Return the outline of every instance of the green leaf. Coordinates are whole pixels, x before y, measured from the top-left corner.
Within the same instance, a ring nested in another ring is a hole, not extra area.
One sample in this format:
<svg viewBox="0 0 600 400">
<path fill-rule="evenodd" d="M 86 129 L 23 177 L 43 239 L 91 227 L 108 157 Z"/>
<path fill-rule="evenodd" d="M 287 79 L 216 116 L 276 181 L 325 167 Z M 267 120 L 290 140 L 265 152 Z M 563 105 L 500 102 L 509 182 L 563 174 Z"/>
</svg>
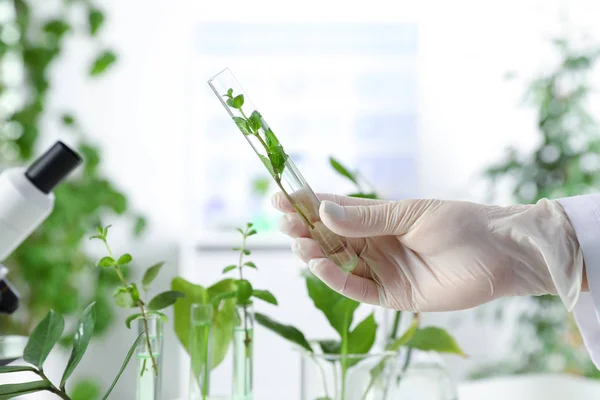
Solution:
<svg viewBox="0 0 600 400">
<path fill-rule="evenodd" d="M 142 317 L 142 314 L 140 313 L 137 313 L 130 315 L 126 318 L 125 323 L 127 328 L 130 329 L 131 329 L 131 322 L 136 319 Z"/>
<path fill-rule="evenodd" d="M 145 231 L 147 226 L 147 222 L 146 218 L 142 216 L 138 216 L 135 221 L 134 230 L 134 236 L 138 237 L 139 236 Z"/>
<path fill-rule="evenodd" d="M 239 117 L 233 117 L 233 119 L 236 124 L 240 130 L 244 135 L 250 135 L 253 133 L 249 126 L 247 121 L 243 118 Z"/>
<path fill-rule="evenodd" d="M 375 193 L 354 193 L 347 195 L 350 197 L 358 198 L 373 199 L 377 199 L 379 198 L 377 194 Z"/>
<path fill-rule="evenodd" d="M 23 359 L 27 362 L 41 369 L 44 362 L 52 349 L 63 333 L 64 327 L 64 318 L 53 310 L 50 310 L 45 317 L 35 328 L 31 334 L 24 350 Z"/>
<path fill-rule="evenodd" d="M 37 392 L 49 389 L 51 386 L 50 382 L 43 380 L 39 380 L 41 381 L 36 381 L 24 383 L 14 384 L 6 384 L 0 385 L 0 399 L 10 399 L 15 397 Z"/>
<path fill-rule="evenodd" d="M 192 304 L 207 304 L 209 299 L 207 291 L 204 287 L 192 283 L 182 278 L 178 277 L 172 280 L 171 285 L 171 289 L 184 293 L 186 296 L 174 304 L 174 329 L 177 336 L 182 345 L 189 354 L 190 328 L 190 324 L 191 308 Z"/>
<path fill-rule="evenodd" d="M 252 295 L 254 297 L 262 300 L 266 302 L 274 305 L 278 305 L 278 303 L 274 295 L 270 292 L 266 290 L 253 290 Z"/>
<path fill-rule="evenodd" d="M 254 235 L 258 233 L 257 232 L 255 229 L 253 229 L 249 231 L 246 236 L 249 237 Z"/>
<path fill-rule="evenodd" d="M 75 119 L 73 115 L 71 114 L 63 114 L 62 119 L 62 121 L 63 125 L 68 126 L 73 126 L 75 123 Z"/>
<path fill-rule="evenodd" d="M 164 262 L 160 262 L 158 263 L 153 265 L 146 270 L 143 276 L 142 281 L 142 286 L 144 291 L 148 291 L 150 285 L 157 276 L 165 263 Z"/>
<path fill-rule="evenodd" d="M 419 320 L 416 318 L 414 318 L 411 324 L 402 336 L 389 345 L 387 346 L 387 350 L 392 351 L 397 351 L 401 347 L 407 344 L 413 337 L 417 331 L 418 327 Z"/>
<path fill-rule="evenodd" d="M 254 265 L 256 264 L 250 261 L 247 262 L 243 264 L 246 266 L 252 268 L 257 269 L 256 265 Z"/>
<path fill-rule="evenodd" d="M 236 269 L 238 267 L 235 265 L 230 265 L 226 267 L 225 267 L 222 272 L 224 274 L 228 272 Z"/>
<path fill-rule="evenodd" d="M 235 298 L 224 298 L 222 302 L 215 306 L 212 330 L 213 334 L 212 341 L 212 360 L 211 367 L 215 368 L 222 363 L 226 356 L 230 345 L 233 339 L 233 334 L 236 312 Z M 234 279 L 227 279 L 218 282 L 207 289 L 207 292 L 210 298 L 215 298 L 218 293 L 227 293 L 237 290 Z"/>
<path fill-rule="evenodd" d="M 251 251 L 247 249 L 244 249 L 243 252 L 245 255 L 251 255 Z"/>
<path fill-rule="evenodd" d="M 90 8 L 88 11 L 88 20 L 89 32 L 91 36 L 96 36 L 104 21 L 104 15 L 99 9 L 95 8 Z"/>
<path fill-rule="evenodd" d="M 115 265 L 116 263 L 114 259 L 110 257 L 103 257 L 97 264 L 97 266 L 102 267 L 110 267 Z"/>
<path fill-rule="evenodd" d="M 458 345 L 452 336 L 448 332 L 441 328 L 435 327 L 425 327 L 427 328 L 418 329 L 407 345 L 409 347 L 425 351 L 434 351 L 442 353 L 450 353 L 465 357 L 467 356 Z"/>
<path fill-rule="evenodd" d="M 98 382 L 94 380 L 90 379 L 84 379 L 86 380 L 77 381 L 74 386 L 69 395 L 72 400 L 96 400 L 100 399 L 101 395 L 101 389 Z"/>
<path fill-rule="evenodd" d="M 365 354 L 370 351 L 375 341 L 377 330 L 377 325 L 373 314 L 371 314 L 362 321 L 349 333 L 347 343 L 347 354 Z M 350 367 L 354 365 L 360 361 L 360 358 L 351 357 L 353 358 L 347 358 L 347 366 Z"/>
<path fill-rule="evenodd" d="M 128 364 L 136 349 L 139 342 L 144 334 L 142 331 L 133 343 L 128 352 L 119 371 L 108 390 L 102 398 L 102 400 L 106 400 L 114 388 L 121 376 L 123 372 Z"/>
<path fill-rule="evenodd" d="M 132 295 L 129 288 L 117 287 L 112 295 L 115 299 L 118 306 L 122 308 L 132 308 L 137 306 L 136 302 L 133 300 Z"/>
<path fill-rule="evenodd" d="M 318 278 L 308 271 L 305 275 L 306 283 L 309 295 L 313 301 L 314 305 L 323 312 L 332 327 L 338 332 L 340 336 L 344 336 L 348 332 L 353 320 L 353 314 L 360 304 L 353 300 L 347 298 L 331 289 Z"/>
<path fill-rule="evenodd" d="M 252 286 L 248 280 L 236 280 L 237 290 L 237 298 L 238 304 L 242 305 L 246 305 L 250 303 L 250 299 L 252 295 L 253 291 Z"/>
<path fill-rule="evenodd" d="M 43 28 L 44 32 L 56 35 L 57 37 L 61 37 L 71 29 L 70 25 L 65 20 L 59 19 L 54 19 L 49 21 L 45 24 Z"/>
<path fill-rule="evenodd" d="M 228 97 L 232 97 L 233 95 L 233 90 L 234 89 L 230 88 L 227 91 L 227 95 Z"/>
<path fill-rule="evenodd" d="M 99 54 L 93 62 L 90 68 L 89 75 L 93 77 L 98 76 L 106 72 L 106 70 L 116 62 L 117 58 L 116 54 L 112 51 L 108 50 L 104 50 L 100 55 Z"/>
<path fill-rule="evenodd" d="M 95 320 L 95 302 L 92 302 L 84 311 L 82 316 L 79 321 L 74 337 L 72 351 L 61 379 L 60 387 L 64 388 L 67 380 L 75 370 L 85 353 L 94 332 Z"/>
<path fill-rule="evenodd" d="M 348 354 L 365 354 L 369 352 L 375 341 L 377 329 L 377 325 L 373 312 L 357 325 L 350 333 L 348 337 Z"/>
<path fill-rule="evenodd" d="M 259 157 L 268 171 L 271 176 L 276 177 L 276 175 L 269 159 L 263 155 L 259 154 Z"/>
<path fill-rule="evenodd" d="M 149 310 L 159 310 L 163 309 L 172 305 L 180 298 L 185 297 L 185 295 L 181 292 L 172 290 L 170 291 L 166 291 L 161 293 L 157 295 L 149 302 L 147 306 Z"/>
<path fill-rule="evenodd" d="M 352 173 L 344 166 L 338 161 L 332 157 L 329 158 L 330 164 L 334 169 L 334 170 L 354 183 L 357 184 L 357 179 L 353 173 Z"/>
<path fill-rule="evenodd" d="M 0 366 L 0 374 L 4 373 L 23 372 L 32 372 L 36 371 L 35 369 L 29 366 L 12 366 L 8 365 L 10 366 Z"/>
<path fill-rule="evenodd" d="M 132 260 L 132 256 L 129 254 L 124 254 L 118 259 L 117 263 L 120 265 L 125 265 L 131 262 Z"/>
<path fill-rule="evenodd" d="M 170 287 L 185 294 L 185 297 L 176 302 L 174 308 L 174 328 L 177 336 L 182 345 L 189 354 L 191 349 L 190 344 L 190 322 L 191 308 L 192 304 L 208 304 L 209 300 L 217 297 L 223 293 L 237 293 L 237 288 L 233 279 L 225 279 L 218 282 L 207 289 L 199 285 L 193 284 L 182 278 L 174 278 Z M 212 330 L 212 360 L 211 367 L 216 368 L 225 358 L 233 337 L 233 331 L 235 311 L 235 299 L 226 299 L 214 305 L 213 323 Z"/>
<path fill-rule="evenodd" d="M 102 236 L 106 238 L 108 231 L 108 229 L 113 225 L 107 225 L 107 226 L 102 228 Z"/>
<path fill-rule="evenodd" d="M 214 305 L 219 305 L 219 304 L 222 300 L 236 298 L 238 293 L 237 290 L 233 290 L 235 291 L 226 292 L 222 292 L 215 295 L 211 299 L 211 303 Z"/>
<path fill-rule="evenodd" d="M 283 172 L 287 158 L 287 156 L 284 151 L 277 138 L 271 129 L 267 129 L 265 132 L 265 136 L 266 140 L 268 156 L 272 166 L 274 172 L 278 175 Z"/>
<path fill-rule="evenodd" d="M 232 100 L 232 107 L 239 109 L 243 106 L 244 102 L 244 96 L 245 95 L 241 94 L 237 96 L 235 96 Z"/>
<path fill-rule="evenodd" d="M 293 326 L 287 325 L 282 324 L 274 320 L 263 314 L 257 313 L 256 312 L 255 317 L 256 322 L 287 340 L 299 346 L 312 353 L 312 349 L 310 346 L 303 333 Z"/>
<path fill-rule="evenodd" d="M 128 288 L 129 293 L 130 292 L 132 300 L 137 304 L 140 299 L 140 294 L 136 284 L 135 283 L 131 283 Z"/>
<path fill-rule="evenodd" d="M 319 345 L 324 353 L 327 354 L 331 354 L 333 355 L 340 354 L 341 350 L 341 343 L 340 341 L 332 340 L 322 340 L 318 341 Z"/>
<path fill-rule="evenodd" d="M 262 118 L 259 112 L 257 111 L 253 111 L 248 120 L 249 127 L 255 132 L 259 130 L 262 126 Z"/>
</svg>

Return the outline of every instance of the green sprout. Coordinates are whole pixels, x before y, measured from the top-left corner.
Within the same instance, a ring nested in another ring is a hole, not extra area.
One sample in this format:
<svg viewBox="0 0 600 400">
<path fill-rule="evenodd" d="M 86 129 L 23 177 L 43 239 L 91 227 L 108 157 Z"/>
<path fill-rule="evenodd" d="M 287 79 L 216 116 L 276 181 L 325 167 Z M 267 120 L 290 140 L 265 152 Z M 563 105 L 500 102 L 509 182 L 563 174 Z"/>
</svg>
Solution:
<svg viewBox="0 0 600 400">
<path fill-rule="evenodd" d="M 260 159 L 284 195 L 311 229 L 315 228 L 313 223 L 306 215 L 283 187 L 282 182 L 282 177 L 287 161 L 289 157 L 284 150 L 278 139 L 271 129 L 266 123 L 260 113 L 256 110 L 248 117 L 242 108 L 244 104 L 244 94 L 234 96 L 232 87 L 222 96 L 226 98 L 226 104 L 230 107 L 239 111 L 242 117 L 234 116 L 233 119 L 241 132 L 246 136 L 252 136 L 257 139 L 266 152 L 267 156 L 259 154 Z"/>
</svg>

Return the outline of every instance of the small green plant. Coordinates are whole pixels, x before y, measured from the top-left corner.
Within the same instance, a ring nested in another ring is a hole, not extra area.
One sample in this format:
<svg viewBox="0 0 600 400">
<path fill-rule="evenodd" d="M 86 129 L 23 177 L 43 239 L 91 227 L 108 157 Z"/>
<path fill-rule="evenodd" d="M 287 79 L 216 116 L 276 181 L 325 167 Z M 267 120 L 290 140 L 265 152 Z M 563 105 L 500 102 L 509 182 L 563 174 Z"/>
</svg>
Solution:
<svg viewBox="0 0 600 400">
<path fill-rule="evenodd" d="M 85 310 L 77 325 L 70 357 L 66 365 L 59 386 L 52 383 L 44 373 L 43 365 L 52 350 L 62 336 L 65 324 L 63 316 L 50 309 L 45 317 L 32 331 L 24 351 L 23 360 L 32 366 L 0 366 L 0 373 L 31 372 L 38 375 L 40 379 L 23 383 L 0 385 L 0 398 L 6 399 L 42 391 L 48 391 L 65 400 L 72 400 L 71 396 L 67 393 L 66 384 L 85 354 L 94 331 L 94 326 L 96 322 L 95 303 L 91 303 Z M 129 362 L 142 335 L 140 334 L 130 348 L 112 384 L 101 400 L 107 399 Z"/>
<path fill-rule="evenodd" d="M 252 304 L 252 299 L 258 299 L 274 305 L 278 304 L 274 295 L 270 291 L 254 289 L 252 285 L 244 276 L 244 268 L 258 269 L 255 263 L 244 258 L 252 254 L 247 245 L 247 239 L 257 233 L 252 223 L 247 223 L 245 227 L 236 229 L 242 236 L 241 246 L 232 249 L 239 253 L 237 263 L 227 266 L 223 270 L 223 275 L 234 271 L 238 271 L 239 279 L 224 278 L 206 289 L 200 285 L 194 284 L 180 277 L 173 279 L 171 289 L 182 293 L 186 296 L 175 304 L 174 327 L 177 337 L 192 359 L 192 367 L 195 377 L 199 373 L 207 354 L 211 354 L 210 369 L 215 369 L 225 358 L 233 339 L 235 325 L 238 320 L 243 320 L 245 335 L 244 344 L 247 350 L 244 354 L 251 355 L 252 337 L 247 326 L 249 308 Z M 212 340 L 210 349 L 206 348 L 208 342 L 205 331 L 192 335 L 191 319 L 191 309 L 193 304 L 209 304 L 213 306 L 212 323 Z M 236 305 L 242 309 L 243 316 L 238 316 L 236 312 Z M 208 385 L 199 383 L 199 387 L 205 389 Z M 202 354 L 192 354 L 192 351 L 198 351 Z M 201 394 L 206 397 L 205 391 Z M 197 341 L 192 344 L 191 340 Z"/>
<path fill-rule="evenodd" d="M 128 309 L 133 308 L 139 308 L 140 312 L 130 315 L 125 322 L 128 329 L 132 321 L 139 318 L 143 319 L 144 325 L 146 346 L 150 357 L 155 375 L 158 375 L 158 368 L 151 345 L 151 339 L 148 327 L 148 316 L 153 314 L 158 316 L 164 320 L 168 319 L 160 310 L 164 309 L 176 303 L 178 299 L 184 297 L 184 293 L 174 290 L 166 291 L 158 294 L 146 303 L 143 299 L 136 283 L 128 283 L 123 275 L 121 268 L 131 263 L 132 259 L 131 255 L 127 253 L 115 258 L 111 249 L 108 243 L 107 234 L 110 226 L 98 227 L 97 234 L 89 238 L 101 240 L 106 248 L 108 255 L 104 257 L 98 262 L 98 266 L 104 268 L 112 268 L 116 273 L 122 286 L 116 288 L 113 294 L 117 305 L 122 308 Z M 147 294 L 149 286 L 159 273 L 164 263 L 160 262 L 148 268 L 145 273 L 141 282 L 144 293 Z M 142 373 L 146 370 L 143 366 Z"/>
<path fill-rule="evenodd" d="M 234 95 L 232 88 L 229 88 L 226 94 L 222 95 L 226 100 L 226 104 L 230 107 L 239 111 L 242 117 L 234 116 L 233 119 L 241 132 L 246 136 L 251 136 L 256 138 L 266 153 L 267 155 L 259 154 L 260 159 L 276 183 L 279 188 L 310 228 L 314 229 L 314 223 L 297 204 L 297 203 L 283 186 L 282 182 L 282 178 L 286 163 L 289 157 L 284 150 L 278 139 L 259 112 L 254 110 L 249 117 L 243 110 L 244 98 L 244 94 Z"/>
</svg>

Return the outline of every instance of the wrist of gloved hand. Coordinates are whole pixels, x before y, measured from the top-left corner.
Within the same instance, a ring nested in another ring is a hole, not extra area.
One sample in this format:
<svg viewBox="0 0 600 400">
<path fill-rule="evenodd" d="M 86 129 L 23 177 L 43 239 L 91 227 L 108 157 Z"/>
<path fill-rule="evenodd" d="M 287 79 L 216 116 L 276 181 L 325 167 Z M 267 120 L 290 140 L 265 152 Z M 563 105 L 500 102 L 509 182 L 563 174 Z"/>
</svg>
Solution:
<svg viewBox="0 0 600 400">
<path fill-rule="evenodd" d="M 494 234 L 510 238 L 510 244 L 505 251 L 514 251 L 513 257 L 523 269 L 515 272 L 518 279 L 526 280 L 525 284 L 517 286 L 528 289 L 529 293 L 514 293 L 535 295 L 550 294 L 558 294 L 566 307 L 570 312 L 575 305 L 582 289 L 584 264 L 583 257 L 575 232 L 565 211 L 557 201 L 542 199 L 534 205 L 492 208 L 489 213 L 491 230 Z"/>
</svg>

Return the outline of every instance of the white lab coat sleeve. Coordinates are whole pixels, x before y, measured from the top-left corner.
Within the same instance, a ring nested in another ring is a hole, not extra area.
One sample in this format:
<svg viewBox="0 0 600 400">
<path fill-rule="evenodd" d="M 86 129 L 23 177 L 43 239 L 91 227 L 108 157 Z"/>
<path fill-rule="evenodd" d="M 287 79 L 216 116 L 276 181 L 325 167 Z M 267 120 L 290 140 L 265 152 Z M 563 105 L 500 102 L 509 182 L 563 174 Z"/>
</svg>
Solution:
<svg viewBox="0 0 600 400">
<path fill-rule="evenodd" d="M 590 293 L 582 293 L 573 311 L 584 342 L 590 356 L 596 366 L 600 369 L 600 317 L 598 312 L 600 308 L 600 194 L 591 194 L 566 198 L 558 200 L 567 214 L 575 230 L 583 256 Z"/>
</svg>

